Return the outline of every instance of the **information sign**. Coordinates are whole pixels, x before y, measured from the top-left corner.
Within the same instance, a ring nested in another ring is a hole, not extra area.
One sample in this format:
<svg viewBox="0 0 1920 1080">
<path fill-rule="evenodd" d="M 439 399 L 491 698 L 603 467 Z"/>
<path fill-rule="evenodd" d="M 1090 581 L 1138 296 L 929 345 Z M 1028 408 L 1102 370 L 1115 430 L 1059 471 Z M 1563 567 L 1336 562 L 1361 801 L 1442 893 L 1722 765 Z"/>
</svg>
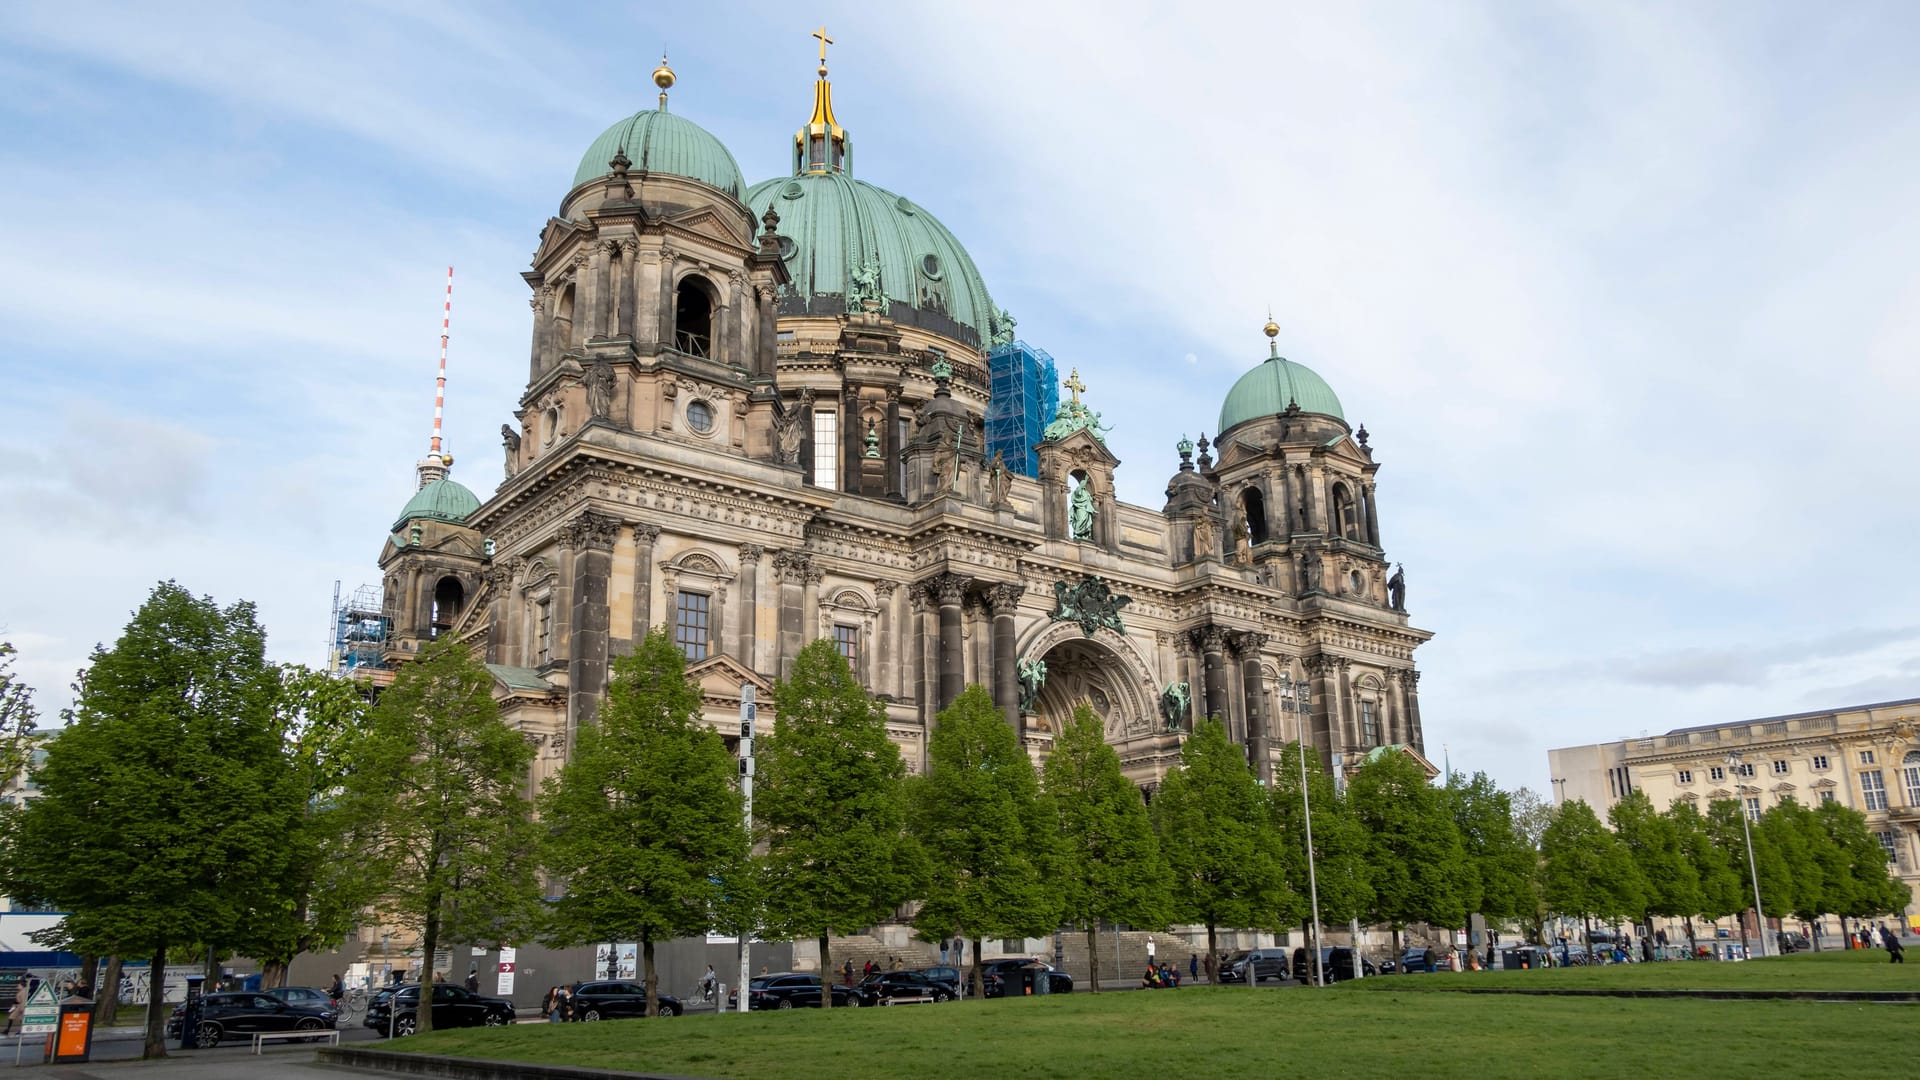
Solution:
<svg viewBox="0 0 1920 1080">
<path fill-rule="evenodd" d="M 24 1010 L 22 1032 L 27 1035 L 40 1034 L 53 1034 L 58 1030 L 60 1010 L 50 982 L 43 980 L 30 997 Z"/>
</svg>

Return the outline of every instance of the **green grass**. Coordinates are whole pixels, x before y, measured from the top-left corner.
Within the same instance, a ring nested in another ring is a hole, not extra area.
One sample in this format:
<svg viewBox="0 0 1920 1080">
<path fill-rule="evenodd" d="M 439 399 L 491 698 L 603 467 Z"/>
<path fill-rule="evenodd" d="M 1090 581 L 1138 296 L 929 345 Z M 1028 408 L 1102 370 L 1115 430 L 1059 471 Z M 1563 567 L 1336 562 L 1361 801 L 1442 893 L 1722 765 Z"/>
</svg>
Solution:
<svg viewBox="0 0 1920 1080">
<path fill-rule="evenodd" d="M 1527 1078 L 1674 1076 L 1749 1079 L 1787 1066 L 1797 1078 L 1910 1074 L 1915 1006 L 1803 1002 L 1603 999 L 1396 992 L 1400 984 L 1455 976 L 1396 976 L 1323 990 L 1192 987 L 1170 992 L 1079 993 L 1050 998 L 875 1009 L 818 1010 L 448 1031 L 402 1041 L 396 1049 L 487 1058 L 719 1077 L 1040 1077 L 1222 1076 Z M 1671 964 L 1648 968 L 1729 968 L 1764 984 L 1791 968 L 1821 973 L 1823 982 L 1880 985 L 1885 978 L 1864 961 L 1821 957 L 1733 965 Z M 1581 979 L 1609 975 L 1603 971 L 1565 973 Z"/>
<path fill-rule="evenodd" d="M 1878 949 L 1797 954 L 1739 962 L 1683 961 L 1528 970 L 1396 975 L 1357 984 L 1375 990 L 1413 991 L 1451 989 L 1466 986 L 1499 986 L 1582 989 L 1627 989 L 1901 990 L 1920 991 L 1920 965 L 1891 964 L 1887 953 Z"/>
</svg>

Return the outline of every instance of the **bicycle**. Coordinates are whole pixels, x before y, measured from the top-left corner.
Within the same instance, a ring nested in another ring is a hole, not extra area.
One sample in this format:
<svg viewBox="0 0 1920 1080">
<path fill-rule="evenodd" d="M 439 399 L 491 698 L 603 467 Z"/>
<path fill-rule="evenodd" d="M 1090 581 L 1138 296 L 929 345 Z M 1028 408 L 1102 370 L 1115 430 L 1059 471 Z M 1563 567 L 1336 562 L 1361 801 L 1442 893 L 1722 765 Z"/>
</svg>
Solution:
<svg viewBox="0 0 1920 1080">
<path fill-rule="evenodd" d="M 335 1001 L 336 1009 L 345 1015 L 350 1016 L 364 1012 L 367 1000 L 367 994 L 365 988 L 356 986 L 347 988 L 343 995 Z"/>
<path fill-rule="evenodd" d="M 703 978 L 697 981 L 694 987 L 687 996 L 688 1001 L 696 1001 L 704 1005 L 712 1005 L 716 1003 L 718 998 L 718 983 Z"/>
</svg>

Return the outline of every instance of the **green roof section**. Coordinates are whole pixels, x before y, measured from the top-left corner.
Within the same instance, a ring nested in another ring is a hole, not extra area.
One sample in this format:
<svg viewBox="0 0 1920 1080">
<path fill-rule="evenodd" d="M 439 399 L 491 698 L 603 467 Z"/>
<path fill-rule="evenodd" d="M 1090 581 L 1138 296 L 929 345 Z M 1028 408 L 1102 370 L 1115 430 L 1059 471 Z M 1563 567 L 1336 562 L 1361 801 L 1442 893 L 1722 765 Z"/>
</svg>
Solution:
<svg viewBox="0 0 1920 1080">
<path fill-rule="evenodd" d="M 498 664 L 485 664 L 486 669 L 510 691 L 532 691 L 541 692 L 553 690 L 553 686 L 535 669 L 523 667 Z"/>
<path fill-rule="evenodd" d="M 733 156 L 716 137 L 691 121 L 661 110 L 643 110 L 609 127 L 588 147 L 575 174 L 574 187 L 611 173 L 610 162 L 622 151 L 631 163 L 631 171 L 670 174 L 703 182 L 739 199 L 747 186 Z"/>
<path fill-rule="evenodd" d="M 480 506 L 480 500 L 468 489 L 457 482 L 443 478 L 431 482 L 420 489 L 408 502 L 393 525 L 393 533 L 404 534 L 408 522 L 417 519 L 427 519 L 462 525 Z"/>
<path fill-rule="evenodd" d="M 868 288 L 853 276 L 877 267 L 877 289 L 889 300 L 950 320 L 976 332 L 983 352 L 991 344 L 998 313 L 978 269 L 963 245 L 934 215 L 906 198 L 843 173 L 820 172 L 770 179 L 753 185 L 745 198 L 756 220 L 770 207 L 778 213 L 782 249 L 795 293 L 806 301 L 808 311 L 818 311 L 815 300 L 838 300 Z"/>
<path fill-rule="evenodd" d="M 1238 424 L 1283 413 L 1291 401 L 1303 412 L 1330 416 L 1346 422 L 1338 397 L 1326 382 L 1309 368 L 1275 355 L 1243 375 L 1229 391 L 1221 408 L 1218 431 L 1223 433 Z"/>
</svg>

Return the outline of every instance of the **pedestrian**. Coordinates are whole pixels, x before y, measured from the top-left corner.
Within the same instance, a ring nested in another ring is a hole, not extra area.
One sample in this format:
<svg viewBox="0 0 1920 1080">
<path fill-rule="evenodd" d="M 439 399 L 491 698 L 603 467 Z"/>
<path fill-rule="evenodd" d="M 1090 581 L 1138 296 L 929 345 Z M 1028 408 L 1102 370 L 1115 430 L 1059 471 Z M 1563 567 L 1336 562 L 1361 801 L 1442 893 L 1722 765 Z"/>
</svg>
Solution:
<svg viewBox="0 0 1920 1080">
<path fill-rule="evenodd" d="M 853 967 L 850 957 L 844 961 L 843 968 L 843 977 L 846 986 L 850 988 L 854 985 L 853 971 Z"/>
<path fill-rule="evenodd" d="M 965 939 L 957 934 L 953 940 L 953 949 L 954 953 L 951 966 L 960 967 L 964 964 Z"/>
<path fill-rule="evenodd" d="M 1203 965 L 1206 972 L 1207 981 L 1211 984 L 1215 982 L 1216 967 L 1215 958 L 1211 952 L 1210 952 Z"/>
<path fill-rule="evenodd" d="M 1883 940 L 1881 932 L 1878 926 L 1870 927 L 1869 934 L 1869 942 L 1872 947 L 1877 948 L 1883 947 Z"/>
<path fill-rule="evenodd" d="M 559 1002 L 560 988 L 556 985 L 552 985 L 543 999 L 542 1012 L 547 1018 L 550 1024 L 555 1024 L 561 1022 Z"/>
<path fill-rule="evenodd" d="M 1156 945 L 1153 937 L 1149 935 L 1146 942 L 1146 954 L 1149 967 L 1154 966 L 1156 953 Z"/>
<path fill-rule="evenodd" d="M 343 974 L 335 974 L 329 988 L 329 996 L 337 1003 L 344 997 L 345 993 Z"/>
<path fill-rule="evenodd" d="M 437 970 L 433 972 L 432 982 L 436 985 L 441 985 L 445 983 L 445 971 Z"/>
<path fill-rule="evenodd" d="M 465 987 L 469 992 L 478 993 L 480 988 L 480 978 L 477 967 L 477 963 L 472 963 L 466 978 L 465 983 Z"/>
<path fill-rule="evenodd" d="M 1904 945 L 1896 934 L 1888 933 L 1885 937 L 1885 946 L 1890 956 L 1890 963 L 1904 963 Z"/>
<path fill-rule="evenodd" d="M 1199 973 L 1199 960 L 1196 952 L 1190 955 L 1189 968 L 1189 979 L 1197 981 Z"/>
<path fill-rule="evenodd" d="M 5 1030 L 5 1034 L 11 1034 L 16 1023 L 22 1021 L 25 1006 L 28 1000 L 30 989 L 27 976 L 22 975 L 17 984 L 14 997 L 8 1009 Z"/>
<path fill-rule="evenodd" d="M 889 956 L 889 971 L 898 971 L 900 967 L 900 962 L 897 956 Z"/>
<path fill-rule="evenodd" d="M 943 937 L 940 942 L 941 966 L 947 966 L 951 943 L 948 938 Z"/>
</svg>

